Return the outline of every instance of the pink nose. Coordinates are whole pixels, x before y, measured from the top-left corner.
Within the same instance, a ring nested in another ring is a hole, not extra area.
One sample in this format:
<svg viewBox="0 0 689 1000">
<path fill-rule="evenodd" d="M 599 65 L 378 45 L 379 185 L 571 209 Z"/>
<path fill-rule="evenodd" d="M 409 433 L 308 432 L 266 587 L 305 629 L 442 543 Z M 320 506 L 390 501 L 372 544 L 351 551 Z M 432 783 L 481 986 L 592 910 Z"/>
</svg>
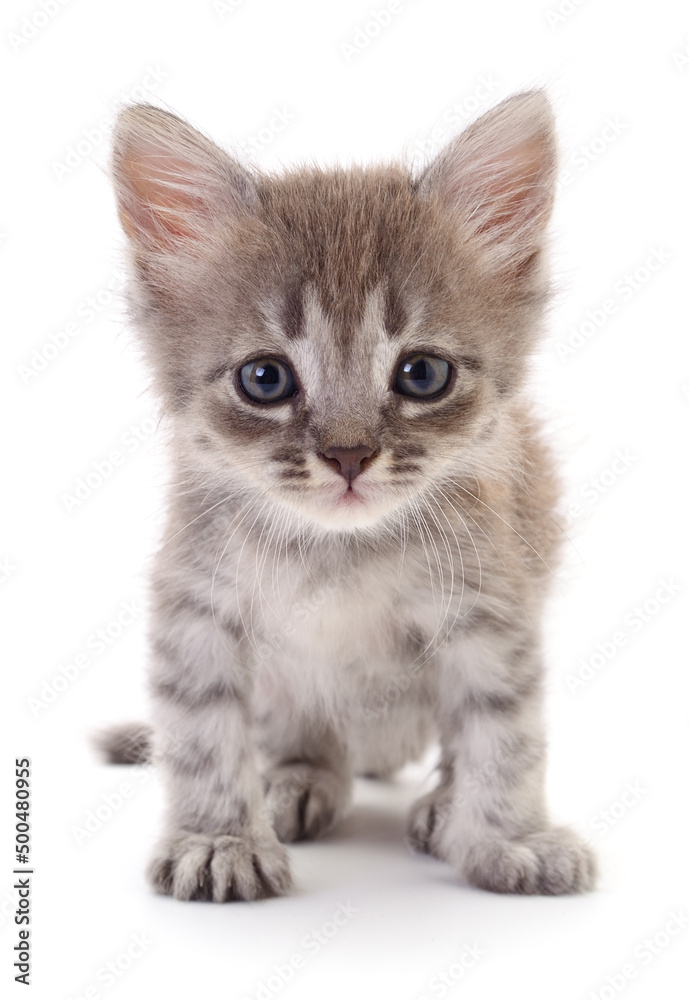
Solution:
<svg viewBox="0 0 689 1000">
<path fill-rule="evenodd" d="M 350 483 L 363 471 L 364 465 L 368 463 L 376 453 L 376 448 L 364 445 L 352 448 L 331 447 L 325 450 L 320 456 Z"/>
</svg>

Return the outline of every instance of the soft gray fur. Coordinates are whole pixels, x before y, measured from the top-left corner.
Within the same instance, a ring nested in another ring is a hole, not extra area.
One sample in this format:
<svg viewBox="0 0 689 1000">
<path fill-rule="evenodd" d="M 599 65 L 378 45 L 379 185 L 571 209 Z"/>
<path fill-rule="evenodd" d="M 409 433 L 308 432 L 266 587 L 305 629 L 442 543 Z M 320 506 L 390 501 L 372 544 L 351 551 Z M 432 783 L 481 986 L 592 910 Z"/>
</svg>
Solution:
<svg viewBox="0 0 689 1000">
<path fill-rule="evenodd" d="M 349 807 L 354 773 L 389 775 L 439 738 L 443 753 L 439 786 L 412 811 L 410 842 L 448 862 L 464 881 L 498 892 L 564 893 L 591 889 L 596 865 L 589 849 L 570 831 L 550 825 L 544 801 L 543 671 L 539 625 L 561 535 L 553 514 L 559 486 L 522 388 L 548 294 L 544 236 L 553 198 L 556 160 L 552 116 L 544 94 L 534 91 L 505 101 L 459 136 L 419 178 L 400 165 L 342 170 L 299 169 L 276 177 L 250 172 L 177 117 L 148 106 L 133 106 L 119 117 L 113 166 L 120 214 L 132 251 L 131 305 L 171 433 L 174 474 L 166 533 L 153 570 L 150 632 L 152 728 L 122 727 L 106 743 L 114 760 L 155 758 L 167 789 L 165 830 L 148 869 L 154 889 L 181 899 L 246 900 L 288 891 L 291 881 L 285 842 L 317 836 L 335 825 Z M 240 386 L 242 366 L 260 358 L 279 359 L 295 374 L 294 394 L 276 402 L 256 402 Z M 395 380 L 401 361 L 420 354 L 449 364 L 450 382 L 433 398 L 410 398 Z"/>
</svg>

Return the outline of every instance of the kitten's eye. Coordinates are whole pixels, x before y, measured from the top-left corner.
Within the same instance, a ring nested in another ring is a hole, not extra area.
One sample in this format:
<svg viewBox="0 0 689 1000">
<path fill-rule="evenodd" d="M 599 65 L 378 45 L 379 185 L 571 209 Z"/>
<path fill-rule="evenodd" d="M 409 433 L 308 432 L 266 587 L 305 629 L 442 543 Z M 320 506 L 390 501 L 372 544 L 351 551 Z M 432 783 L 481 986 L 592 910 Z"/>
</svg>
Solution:
<svg viewBox="0 0 689 1000">
<path fill-rule="evenodd" d="M 268 403 L 280 401 L 295 394 L 296 387 L 293 375 L 287 364 L 281 360 L 269 358 L 261 358 L 249 362 L 242 366 L 239 373 L 239 381 L 244 392 L 251 400 Z"/>
<path fill-rule="evenodd" d="M 394 388 L 399 392 L 412 397 L 428 399 L 441 393 L 449 383 L 451 372 L 450 365 L 443 359 L 429 355 L 418 354 L 409 357 L 402 361 L 398 369 Z"/>
</svg>

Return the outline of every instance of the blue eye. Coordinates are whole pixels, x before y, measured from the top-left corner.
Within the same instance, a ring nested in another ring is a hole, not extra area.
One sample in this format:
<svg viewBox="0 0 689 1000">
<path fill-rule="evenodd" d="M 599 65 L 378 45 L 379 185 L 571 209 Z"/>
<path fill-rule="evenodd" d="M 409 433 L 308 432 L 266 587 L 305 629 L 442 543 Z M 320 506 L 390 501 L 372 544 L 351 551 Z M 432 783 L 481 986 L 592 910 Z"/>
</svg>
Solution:
<svg viewBox="0 0 689 1000">
<path fill-rule="evenodd" d="M 288 365 L 281 360 L 270 358 L 261 358 L 249 362 L 242 366 L 239 373 L 239 380 L 243 391 L 251 399 L 258 402 L 270 403 L 283 400 L 295 394 L 296 388 L 294 377 Z"/>
<path fill-rule="evenodd" d="M 408 357 L 401 362 L 398 368 L 395 384 L 395 390 L 405 395 L 421 399 L 428 399 L 438 395 L 446 388 L 450 380 L 451 372 L 450 365 L 443 359 L 429 355 L 419 354 Z"/>
</svg>

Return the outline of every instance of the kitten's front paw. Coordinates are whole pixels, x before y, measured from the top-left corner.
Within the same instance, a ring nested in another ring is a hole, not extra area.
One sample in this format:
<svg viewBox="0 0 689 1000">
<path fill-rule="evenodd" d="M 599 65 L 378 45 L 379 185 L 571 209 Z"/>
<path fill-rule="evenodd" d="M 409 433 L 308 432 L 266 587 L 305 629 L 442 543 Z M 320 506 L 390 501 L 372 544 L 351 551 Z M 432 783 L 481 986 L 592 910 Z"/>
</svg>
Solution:
<svg viewBox="0 0 689 1000">
<path fill-rule="evenodd" d="M 286 843 L 304 839 L 314 839 L 327 831 L 344 815 L 351 796 L 351 780 L 331 770 L 304 762 L 271 767 L 264 774 L 265 796 L 269 819 L 279 839 Z"/>
<path fill-rule="evenodd" d="M 489 840 L 473 845 L 466 854 L 463 866 L 463 875 L 470 884 L 486 890 L 503 893 L 555 895 L 587 891 L 593 888 L 598 873 L 594 852 L 568 828 L 555 828 L 526 836 L 518 840 Z"/>
<path fill-rule="evenodd" d="M 407 827 L 407 843 L 415 850 L 427 853 L 444 860 L 440 845 L 442 832 L 447 822 L 453 814 L 456 808 L 453 803 L 451 789 L 441 785 L 419 800 L 412 806 Z"/>
<path fill-rule="evenodd" d="M 200 834 L 183 831 L 165 837 L 159 842 L 148 868 L 148 879 L 156 891 L 183 900 L 202 900 L 220 902 L 239 900 L 252 900 L 284 894 L 290 890 L 292 882 L 287 854 L 282 845 L 272 837 L 258 838 Z"/>
</svg>

